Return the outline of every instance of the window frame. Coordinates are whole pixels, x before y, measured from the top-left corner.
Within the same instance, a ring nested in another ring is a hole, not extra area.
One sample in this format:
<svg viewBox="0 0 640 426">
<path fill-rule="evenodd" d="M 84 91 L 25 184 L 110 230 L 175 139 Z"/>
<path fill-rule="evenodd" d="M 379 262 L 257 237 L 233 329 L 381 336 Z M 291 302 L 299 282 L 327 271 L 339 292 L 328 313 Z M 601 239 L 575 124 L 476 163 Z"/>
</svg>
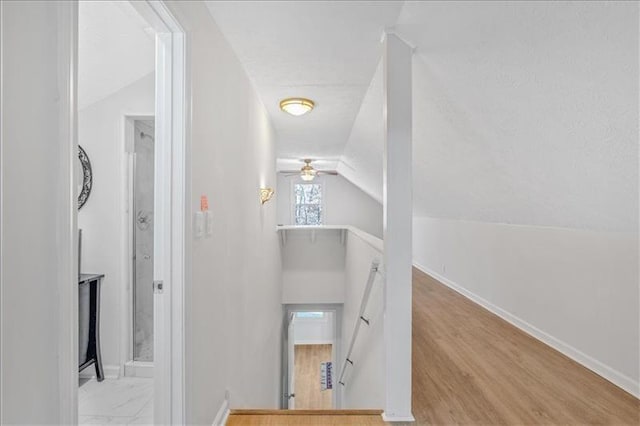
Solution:
<svg viewBox="0 0 640 426">
<path fill-rule="evenodd" d="M 291 224 L 297 226 L 322 226 L 326 224 L 326 191 L 327 185 L 326 185 L 323 177 L 316 176 L 313 181 L 307 182 L 303 180 L 299 177 L 291 180 L 290 191 L 289 195 L 291 200 L 290 204 Z M 315 184 L 320 185 L 322 195 L 320 204 L 321 208 L 320 225 L 296 225 L 296 208 L 295 185 L 298 184 Z"/>
</svg>

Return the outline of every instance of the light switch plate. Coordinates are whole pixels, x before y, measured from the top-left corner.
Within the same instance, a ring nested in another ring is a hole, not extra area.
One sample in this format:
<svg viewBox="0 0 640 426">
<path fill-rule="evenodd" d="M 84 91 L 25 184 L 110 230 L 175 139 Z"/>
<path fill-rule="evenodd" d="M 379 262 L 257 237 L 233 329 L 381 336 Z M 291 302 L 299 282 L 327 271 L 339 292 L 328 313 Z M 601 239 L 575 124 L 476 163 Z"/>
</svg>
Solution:
<svg viewBox="0 0 640 426">
<path fill-rule="evenodd" d="M 206 236 L 209 237 L 213 235 L 213 215 L 211 211 L 207 211 L 205 212 L 206 224 Z"/>
<path fill-rule="evenodd" d="M 201 239 L 204 235 L 204 216 L 203 212 L 199 211 L 194 213 L 194 235 L 196 239 Z"/>
</svg>

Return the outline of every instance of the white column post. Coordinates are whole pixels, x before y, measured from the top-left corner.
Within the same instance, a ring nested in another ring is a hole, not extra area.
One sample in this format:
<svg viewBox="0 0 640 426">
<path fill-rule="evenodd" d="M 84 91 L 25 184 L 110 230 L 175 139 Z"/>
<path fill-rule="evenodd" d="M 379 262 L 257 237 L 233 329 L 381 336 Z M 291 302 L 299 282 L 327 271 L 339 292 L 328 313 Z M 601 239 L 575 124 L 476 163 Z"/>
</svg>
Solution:
<svg viewBox="0 0 640 426">
<path fill-rule="evenodd" d="M 409 422 L 414 421 L 411 411 L 412 311 L 412 53 L 413 49 L 395 34 L 387 33 L 384 38 L 383 73 L 385 140 L 383 166 L 384 246 L 384 269 L 385 273 L 384 300 L 384 328 L 386 396 L 383 419 L 390 422 Z"/>
</svg>

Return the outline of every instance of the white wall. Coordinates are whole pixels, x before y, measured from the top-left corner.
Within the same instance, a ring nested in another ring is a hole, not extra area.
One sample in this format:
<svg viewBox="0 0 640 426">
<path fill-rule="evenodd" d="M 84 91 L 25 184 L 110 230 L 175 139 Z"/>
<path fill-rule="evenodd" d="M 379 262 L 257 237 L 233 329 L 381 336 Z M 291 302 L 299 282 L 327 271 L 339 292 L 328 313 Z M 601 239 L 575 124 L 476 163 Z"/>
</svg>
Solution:
<svg viewBox="0 0 640 426">
<path fill-rule="evenodd" d="M 419 229 L 414 230 L 414 261 L 440 274 L 446 265 L 444 277 L 545 332 L 547 337 L 578 349 L 570 355 L 579 360 L 594 359 L 607 366 L 599 368 L 622 385 L 637 389 L 639 323 L 637 271 L 638 195 L 638 3 L 620 2 L 405 2 L 395 29 L 417 47 L 413 61 L 414 216 Z M 338 170 L 374 196 L 380 195 L 382 178 L 381 73 L 375 73 L 351 133 Z"/>
<path fill-rule="evenodd" d="M 125 320 L 131 301 L 122 296 L 130 286 L 127 270 L 128 243 L 126 233 L 129 223 L 127 208 L 127 157 L 125 151 L 125 115 L 154 115 L 154 72 L 145 77 L 103 99 L 80 110 L 78 116 L 78 140 L 90 159 L 93 173 L 93 187 L 87 202 L 78 213 L 78 226 L 82 231 L 82 272 L 105 273 L 101 294 L 101 344 L 103 364 L 107 375 L 113 375 L 121 368 L 128 352 L 127 339 L 131 339 L 132 330 Z"/>
<path fill-rule="evenodd" d="M 486 223 L 425 218 L 414 218 L 414 259 L 417 266 L 520 327 L 630 392 L 638 394 L 640 357 L 639 340 L 638 240 L 636 235 L 555 228 Z"/>
<path fill-rule="evenodd" d="M 72 389 L 71 384 L 77 380 L 77 373 L 64 369 L 77 360 L 77 352 L 59 341 L 74 342 L 78 333 L 61 326 L 72 322 L 77 315 L 77 291 L 75 299 L 62 289 L 77 285 L 77 269 L 73 265 L 75 214 L 71 209 L 74 197 L 72 190 L 72 160 L 77 153 L 73 147 L 70 115 L 72 98 L 70 72 L 74 4 L 63 2 L 0 2 L 1 24 L 1 144 L 0 165 L 1 175 L 0 338 L 0 424 L 60 424 L 73 422 L 73 408 L 75 404 L 61 388 Z M 69 411 L 63 411 L 62 402 L 68 403 Z"/>
<path fill-rule="evenodd" d="M 384 280 L 377 273 L 364 317 L 371 321 L 369 325 L 362 324 L 351 358 L 354 363 L 353 368 L 348 366 L 343 391 L 343 408 L 383 408 L 385 403 L 384 350 L 383 303 L 383 292 Z M 347 234 L 345 260 L 345 294 L 343 310 L 342 335 L 341 349 L 343 353 L 338 365 L 342 365 L 347 353 L 354 329 L 355 324 L 359 319 L 359 312 L 372 261 L 376 259 L 382 262 L 382 241 L 351 231 Z M 337 376 L 335 382 L 339 381 Z"/>
<path fill-rule="evenodd" d="M 281 265 L 276 228 L 276 205 L 273 201 L 261 206 L 259 200 L 259 187 L 276 185 L 275 164 L 275 135 L 266 113 L 241 65 L 202 2 L 169 1 L 168 5 L 188 33 L 190 45 L 191 119 L 189 202 L 186 218 L 191 218 L 193 211 L 199 209 L 201 195 L 207 195 L 214 220 L 213 234 L 211 238 L 190 241 L 188 255 L 192 268 L 186 291 L 186 386 L 187 424 L 211 424 L 229 389 L 231 407 L 276 408 L 279 403 L 282 310 L 281 305 Z M 191 223 L 186 232 L 191 236 Z M 260 355 L 260 362 L 256 362 L 256 354 Z"/>
<path fill-rule="evenodd" d="M 283 275 L 282 290 L 282 304 L 325 303 L 342 303 L 344 299 L 345 273 L 345 247 L 341 241 L 341 230 L 319 230 L 298 229 L 286 231 L 286 241 L 282 248 L 282 271 Z M 315 237 L 312 243 L 312 233 Z"/>
<path fill-rule="evenodd" d="M 293 322 L 293 340 L 295 345 L 308 344 L 333 344 L 334 334 L 334 323 L 333 312 L 325 312 L 323 318 L 302 318 L 294 317 Z"/>
<path fill-rule="evenodd" d="M 414 188 L 415 223 L 414 238 L 414 261 L 435 273 L 518 324 L 628 390 L 638 392 L 639 345 L 638 268 L 638 2 L 476 2 L 472 3 L 406 2 L 396 29 L 419 47 L 414 57 Z M 444 45 L 440 34 L 448 34 Z"/>
<path fill-rule="evenodd" d="M 382 211 L 382 204 L 364 192 L 342 176 L 320 176 L 313 181 L 322 183 L 324 187 L 324 212 L 323 225 L 351 225 L 377 237 L 382 237 L 383 216 Z M 287 225 L 293 225 L 293 184 L 302 182 L 298 176 L 288 177 L 278 174 L 276 196 L 278 208 L 278 224 Z"/>
<path fill-rule="evenodd" d="M 341 367 L 346 357 L 356 322 L 359 318 L 359 312 L 372 261 L 382 262 L 382 240 L 354 228 L 346 228 L 344 242 L 340 241 L 342 230 L 326 229 L 300 229 L 286 230 L 286 241 L 282 247 L 283 277 L 283 304 L 302 304 L 343 303 L 342 321 L 336 358 L 335 384 L 338 382 Z M 342 395 L 342 408 L 383 408 L 385 400 L 383 309 L 383 291 L 384 281 L 379 273 L 375 280 L 364 317 L 370 320 L 370 326 L 362 326 L 351 357 L 355 364 L 355 368 L 348 368 Z M 315 241 L 310 237 L 315 232 Z"/>
</svg>

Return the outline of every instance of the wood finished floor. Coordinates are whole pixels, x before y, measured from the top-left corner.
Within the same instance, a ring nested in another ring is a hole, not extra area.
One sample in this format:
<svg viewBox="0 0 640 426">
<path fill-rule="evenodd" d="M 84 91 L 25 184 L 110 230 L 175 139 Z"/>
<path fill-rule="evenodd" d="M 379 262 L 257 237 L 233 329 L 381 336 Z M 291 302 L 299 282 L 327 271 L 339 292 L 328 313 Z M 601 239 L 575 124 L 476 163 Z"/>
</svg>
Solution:
<svg viewBox="0 0 640 426">
<path fill-rule="evenodd" d="M 332 344 L 324 344 L 322 345 L 294 345 L 295 370 L 294 377 L 295 408 L 311 410 L 320 409 L 332 409 L 332 390 L 320 391 L 320 363 L 332 360 Z"/>
<path fill-rule="evenodd" d="M 381 414 L 381 410 L 323 410 L 319 411 L 311 410 L 232 410 L 226 424 L 228 426 L 332 426 L 374 426 L 387 424 L 382 419 Z"/>
<path fill-rule="evenodd" d="M 640 425 L 640 401 L 599 376 L 513 326 L 418 270 L 413 270 L 413 411 L 417 425 L 438 424 L 482 424 L 539 425 L 562 424 L 578 425 L 591 424 Z"/>
<path fill-rule="evenodd" d="M 640 425 L 640 401 L 599 376 L 460 295 L 422 272 L 413 269 L 413 412 L 417 425 Z M 380 415 L 370 414 L 364 417 L 315 414 L 311 416 L 300 413 L 290 417 L 273 413 L 260 416 L 231 414 L 227 424 L 231 426 L 248 425 L 383 425 Z"/>
</svg>

